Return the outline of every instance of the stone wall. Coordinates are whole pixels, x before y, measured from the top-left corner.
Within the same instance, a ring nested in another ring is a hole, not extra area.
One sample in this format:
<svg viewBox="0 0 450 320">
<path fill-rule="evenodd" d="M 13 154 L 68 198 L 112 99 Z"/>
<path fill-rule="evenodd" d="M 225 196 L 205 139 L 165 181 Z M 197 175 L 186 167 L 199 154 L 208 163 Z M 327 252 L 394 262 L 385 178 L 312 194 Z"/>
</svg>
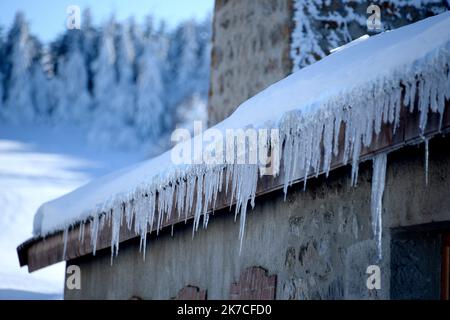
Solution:
<svg viewBox="0 0 450 320">
<path fill-rule="evenodd" d="M 228 299 L 234 283 L 238 282 L 244 270 L 256 266 L 264 268 L 269 276 L 276 276 L 276 299 L 333 299 L 356 298 L 361 299 L 392 298 L 438 298 L 439 274 L 436 270 L 440 254 L 438 242 L 441 230 L 449 230 L 450 212 L 450 138 L 430 140 L 429 185 L 425 186 L 423 146 L 404 148 L 389 155 L 386 188 L 383 201 L 383 260 L 378 264 L 376 256 L 376 245 L 371 230 L 370 207 L 372 166 L 370 161 L 361 165 L 358 187 L 350 187 L 350 167 L 333 171 L 328 179 L 321 177 L 309 181 L 306 193 L 301 183 L 290 188 L 286 201 L 281 191 L 258 197 L 255 210 L 248 213 L 242 252 L 239 253 L 239 225 L 233 221 L 234 214 L 225 209 L 211 216 L 207 230 L 201 230 L 192 238 L 192 224 L 175 226 L 173 237 L 169 230 L 148 239 L 146 258 L 144 262 L 137 240 L 121 244 L 119 254 L 111 267 L 110 250 L 98 252 L 96 257 L 87 256 L 68 263 L 80 265 L 82 290 L 66 290 L 65 299 L 89 298 L 106 299 L 138 297 L 144 299 L 164 299 L 177 296 L 181 289 L 187 286 L 194 286 L 206 291 L 208 299 Z M 382 271 L 381 290 L 368 290 L 366 268 L 377 263 Z M 391 230 L 414 228 L 415 235 L 401 238 Z M 434 222 L 425 232 L 435 232 L 432 238 L 413 226 L 427 224 Z M 411 251 L 414 242 L 421 244 L 416 251 Z M 415 288 L 408 285 L 415 282 Z"/>
<path fill-rule="evenodd" d="M 290 36 L 292 28 L 292 0 L 263 0 L 253 1 L 231 0 L 217 0 L 214 8 L 213 37 L 210 88 L 208 107 L 208 120 L 210 125 L 214 125 L 230 115 L 240 104 L 275 82 L 287 76 L 291 71 L 292 67 L 290 57 Z"/>
</svg>

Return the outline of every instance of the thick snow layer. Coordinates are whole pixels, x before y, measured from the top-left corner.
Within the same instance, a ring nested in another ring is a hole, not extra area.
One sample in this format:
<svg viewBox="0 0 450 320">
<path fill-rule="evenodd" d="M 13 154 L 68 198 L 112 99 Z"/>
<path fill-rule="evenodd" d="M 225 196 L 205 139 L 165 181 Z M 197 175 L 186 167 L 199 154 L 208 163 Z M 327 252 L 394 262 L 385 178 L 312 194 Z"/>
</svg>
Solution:
<svg viewBox="0 0 450 320">
<path fill-rule="evenodd" d="M 220 130 L 242 128 L 279 128 L 280 136 L 269 139 L 271 144 L 278 140 L 284 143 L 283 160 L 286 192 L 296 172 L 303 174 L 305 179 L 308 175 L 330 170 L 331 157 L 339 150 L 338 137 L 342 122 L 346 128 L 344 143 L 344 162 L 350 161 L 353 166 L 352 178 L 355 185 L 357 180 L 360 149 L 371 144 L 373 133 L 379 133 L 383 123 L 392 123 L 395 131 L 399 122 L 401 93 L 405 87 L 404 104 L 413 110 L 416 103 L 421 114 L 420 129 L 424 130 L 429 111 L 443 113 L 445 99 L 450 97 L 449 61 L 450 57 L 450 12 L 442 14 L 396 30 L 377 35 L 353 45 L 293 74 L 270 87 L 244 103 L 228 118 L 213 128 Z M 123 218 L 131 229 L 133 218 L 135 231 L 140 237 L 145 250 L 146 231 L 153 226 L 158 228 L 176 207 L 179 216 L 194 213 L 194 230 L 198 229 L 201 216 L 206 227 L 208 220 L 206 209 L 215 199 L 225 178 L 231 185 L 232 200 L 237 201 L 236 214 L 240 212 L 241 241 L 248 201 L 253 207 L 259 169 L 254 165 L 221 164 L 172 165 L 170 151 L 160 156 L 101 178 L 56 200 L 43 204 L 35 216 L 34 231 L 36 237 L 67 229 L 72 225 L 89 221 L 94 235 L 93 245 L 95 250 L 95 235 L 107 220 L 112 221 L 113 235 L 111 243 L 113 252 L 117 253 L 119 229 Z M 195 197 L 202 200 L 193 205 Z"/>
<path fill-rule="evenodd" d="M 64 285 L 64 264 L 58 264 L 31 274 L 24 268 L 19 268 L 16 249 L 19 242 L 23 242 L 32 235 L 32 217 L 43 201 L 48 201 L 69 192 L 93 179 L 123 166 L 142 159 L 142 155 L 113 151 L 100 151 L 87 147 L 83 131 L 79 129 L 69 128 L 52 129 L 43 127 L 25 126 L 13 126 L 2 124 L 0 128 L 0 202 L 1 206 L 0 223 L 0 299 L 33 299 L 62 298 Z"/>
</svg>

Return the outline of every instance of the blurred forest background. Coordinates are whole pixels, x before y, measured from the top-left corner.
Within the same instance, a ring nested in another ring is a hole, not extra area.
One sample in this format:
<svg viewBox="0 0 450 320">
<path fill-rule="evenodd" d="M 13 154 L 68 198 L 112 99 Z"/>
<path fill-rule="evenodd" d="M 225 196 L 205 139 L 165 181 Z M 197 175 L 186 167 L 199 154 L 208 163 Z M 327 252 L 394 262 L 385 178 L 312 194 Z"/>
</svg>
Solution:
<svg viewBox="0 0 450 320">
<path fill-rule="evenodd" d="M 84 130 L 89 141 L 99 147 L 138 150 L 144 150 L 148 156 L 154 155 L 168 148 L 170 132 L 178 126 L 188 126 L 194 120 L 206 121 L 206 104 L 209 76 L 211 25 L 211 19 L 207 18 L 203 21 L 188 20 L 169 30 L 164 22 L 157 22 L 150 15 L 141 25 L 132 18 L 120 23 L 113 16 L 103 25 L 93 25 L 90 10 L 82 12 L 81 29 L 68 29 L 53 41 L 45 44 L 30 31 L 25 15 L 18 12 L 10 28 L 0 26 L 0 123 L 16 125 L 76 126 Z"/>
</svg>

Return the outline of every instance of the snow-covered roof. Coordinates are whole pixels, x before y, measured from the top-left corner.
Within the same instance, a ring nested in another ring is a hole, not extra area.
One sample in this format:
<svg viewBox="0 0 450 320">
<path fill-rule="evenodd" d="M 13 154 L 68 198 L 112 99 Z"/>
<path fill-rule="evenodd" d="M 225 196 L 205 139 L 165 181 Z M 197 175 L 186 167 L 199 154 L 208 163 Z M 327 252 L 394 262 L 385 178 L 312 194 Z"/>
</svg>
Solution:
<svg viewBox="0 0 450 320">
<path fill-rule="evenodd" d="M 446 99 L 450 99 L 450 79 L 448 70 L 450 61 L 450 12 L 439 15 L 399 29 L 374 36 L 342 49 L 278 82 L 242 104 L 231 116 L 211 129 L 223 132 L 228 129 L 247 128 L 279 128 L 279 137 L 273 138 L 283 142 L 282 159 L 284 169 L 285 193 L 295 172 L 303 172 L 306 179 L 311 173 L 329 172 L 332 157 L 337 154 L 339 130 L 343 122 L 345 127 L 344 162 L 351 161 L 353 165 L 353 179 L 356 180 L 360 152 L 363 146 L 369 146 L 372 142 L 373 133 L 379 133 L 383 123 L 393 123 L 394 131 L 399 121 L 402 92 L 404 87 L 403 105 L 410 106 L 411 112 L 416 102 L 421 115 L 420 129 L 424 129 L 429 111 L 443 113 Z M 181 217 L 188 213 L 194 213 L 194 229 L 198 228 L 201 215 L 207 224 L 207 209 L 213 204 L 225 180 L 230 183 L 231 192 L 241 214 L 241 232 L 244 227 L 247 204 L 250 200 L 253 206 L 258 176 L 258 166 L 250 165 L 216 164 L 174 165 L 171 158 L 171 150 L 160 156 L 98 179 L 60 198 L 42 205 L 36 214 L 34 224 L 34 235 L 41 236 L 64 230 L 75 224 L 90 221 L 95 252 L 95 239 L 103 219 L 111 219 L 112 233 L 111 247 L 118 247 L 120 222 L 125 219 L 131 229 L 133 219 L 135 232 L 145 241 L 148 228 L 159 226 L 175 209 Z M 203 200 L 194 205 L 194 195 Z M 198 143 L 201 136 L 193 138 Z"/>
</svg>

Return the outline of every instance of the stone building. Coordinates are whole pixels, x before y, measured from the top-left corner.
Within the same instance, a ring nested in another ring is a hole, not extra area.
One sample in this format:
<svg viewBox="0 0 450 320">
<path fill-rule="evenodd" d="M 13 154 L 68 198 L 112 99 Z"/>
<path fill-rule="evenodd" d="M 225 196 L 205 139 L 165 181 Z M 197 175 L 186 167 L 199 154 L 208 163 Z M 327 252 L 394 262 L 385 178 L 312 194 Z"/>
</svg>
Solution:
<svg viewBox="0 0 450 320">
<path fill-rule="evenodd" d="M 311 174 L 305 191 L 303 185 L 303 176 L 295 176 L 286 195 L 283 191 L 283 176 L 260 178 L 256 192 L 256 205 L 246 218 L 242 248 L 239 244 L 240 231 L 228 209 L 229 196 L 219 196 L 214 213 L 209 218 L 208 227 L 192 234 L 194 216 L 161 218 L 160 232 L 146 235 L 145 261 L 139 251 L 142 241 L 134 231 L 125 227 L 96 229 L 94 220 L 69 228 L 46 237 L 45 241 L 39 236 L 21 245 L 18 249 L 20 262 L 32 271 L 66 259 L 67 266 L 78 265 L 81 271 L 81 290 L 65 290 L 65 299 L 228 299 L 436 299 L 449 297 L 450 221 L 450 140 L 443 135 L 450 130 L 449 99 L 445 100 L 445 110 L 431 113 L 425 121 L 419 112 L 406 113 L 405 90 L 401 87 L 397 93 L 402 96 L 402 110 L 397 129 L 392 131 L 392 123 L 385 124 L 370 147 L 361 148 L 357 188 L 352 185 L 352 168 L 343 161 L 343 149 L 332 158 L 330 173 Z M 367 34 L 367 1 L 272 0 L 250 1 L 216 0 L 214 12 L 212 58 L 208 116 L 212 126 L 232 114 L 239 105 L 261 91 L 266 95 L 256 97 L 255 103 L 271 96 L 275 89 L 266 88 L 292 73 L 327 56 L 330 50 Z M 449 9 L 447 1 L 429 1 L 418 7 L 391 0 L 379 2 L 384 30 L 399 27 Z M 374 234 L 373 221 L 374 171 L 371 159 L 375 156 L 388 153 L 382 202 L 381 248 Z M 111 261 L 111 238 L 120 237 L 120 254 Z M 372 275 L 379 275 L 381 279 L 368 283 Z M 424 120 L 426 125 L 424 131 L 418 127 Z M 92 239 L 98 251 L 93 255 Z M 83 233 L 85 241 L 78 241 Z"/>
</svg>

